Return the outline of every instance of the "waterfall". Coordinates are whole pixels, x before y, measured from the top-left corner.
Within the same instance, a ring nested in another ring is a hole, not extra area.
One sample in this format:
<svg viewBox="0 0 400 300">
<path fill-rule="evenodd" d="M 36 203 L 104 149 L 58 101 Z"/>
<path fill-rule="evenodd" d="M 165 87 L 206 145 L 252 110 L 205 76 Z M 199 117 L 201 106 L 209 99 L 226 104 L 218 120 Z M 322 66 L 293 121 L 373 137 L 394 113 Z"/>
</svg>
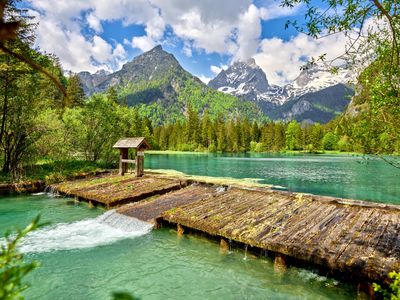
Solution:
<svg viewBox="0 0 400 300">
<path fill-rule="evenodd" d="M 21 252 L 46 252 L 64 250 L 89 248 L 111 244 L 124 239 L 132 239 L 146 234 L 150 232 L 153 226 L 152 224 L 127 216 L 119 214 L 115 210 L 111 210 L 96 218 L 83 220 L 70 223 L 61 223 L 39 229 L 31 233 L 22 241 Z"/>
</svg>

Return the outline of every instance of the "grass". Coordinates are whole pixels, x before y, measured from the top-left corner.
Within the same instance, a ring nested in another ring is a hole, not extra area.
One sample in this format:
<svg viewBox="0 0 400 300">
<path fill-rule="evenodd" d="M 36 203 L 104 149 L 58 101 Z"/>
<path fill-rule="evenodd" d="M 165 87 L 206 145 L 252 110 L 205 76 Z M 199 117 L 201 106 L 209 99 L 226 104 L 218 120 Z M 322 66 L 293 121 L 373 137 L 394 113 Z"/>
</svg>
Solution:
<svg viewBox="0 0 400 300">
<path fill-rule="evenodd" d="M 67 180 L 82 174 L 88 174 L 103 171 L 113 166 L 102 163 L 91 162 L 82 160 L 40 160 L 36 164 L 24 167 L 24 172 L 16 182 L 24 182 L 41 180 L 49 184 L 62 181 Z M 0 172 L 0 183 L 11 183 L 12 181 L 10 175 L 2 172 Z"/>
<path fill-rule="evenodd" d="M 208 183 L 218 185 L 236 185 L 246 187 L 272 187 L 271 185 L 260 183 L 261 179 L 253 178 L 243 178 L 241 179 L 229 177 L 217 177 L 205 176 L 189 175 L 175 170 L 165 169 L 146 169 L 145 172 L 151 174 L 155 174 L 169 178 L 175 178 L 175 179 L 179 178 L 183 180 L 190 180 Z"/>
</svg>

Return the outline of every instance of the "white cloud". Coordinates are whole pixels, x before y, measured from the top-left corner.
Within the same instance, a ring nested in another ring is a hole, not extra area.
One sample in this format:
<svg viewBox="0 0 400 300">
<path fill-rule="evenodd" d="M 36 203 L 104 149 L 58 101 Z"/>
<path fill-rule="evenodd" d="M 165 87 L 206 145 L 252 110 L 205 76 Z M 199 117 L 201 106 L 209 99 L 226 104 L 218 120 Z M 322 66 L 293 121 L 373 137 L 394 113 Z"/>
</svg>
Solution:
<svg viewBox="0 0 400 300">
<path fill-rule="evenodd" d="M 228 65 L 222 65 L 222 64 L 219 66 L 212 65 L 210 66 L 210 70 L 211 70 L 213 74 L 218 75 L 222 70 L 226 70 L 228 67 Z"/>
<path fill-rule="evenodd" d="M 56 1 L 46 0 L 36 0 L 31 2 L 33 9 L 40 13 L 37 44 L 45 51 L 54 53 L 59 56 L 65 68 L 74 71 L 86 70 L 93 71 L 107 67 L 114 70 L 120 67 L 126 60 L 127 55 L 124 46 L 137 48 L 143 51 L 147 51 L 159 43 L 166 43 L 175 39 L 183 45 L 182 52 L 189 57 L 193 55 L 193 51 L 209 53 L 217 53 L 231 56 L 233 60 L 245 60 L 253 56 L 261 49 L 261 53 L 256 55 L 258 59 L 269 72 L 277 70 L 282 67 L 272 67 L 273 63 L 269 63 L 265 60 L 270 50 L 267 41 L 260 41 L 261 31 L 261 20 L 271 19 L 296 13 L 296 9 L 292 10 L 279 8 L 276 3 L 266 0 L 263 7 L 259 8 L 254 5 L 252 0 L 201 0 L 136 0 L 132 1 L 120 0 L 60 0 Z M 145 34 L 141 36 L 129 36 L 125 37 L 122 44 L 107 41 L 100 36 L 105 22 L 120 20 L 124 26 L 135 24 L 144 26 Z M 91 35 L 83 34 L 85 25 L 95 31 Z M 276 82 L 283 79 L 275 76 Z M 217 69 L 210 69 L 215 73 Z"/>
<path fill-rule="evenodd" d="M 89 27 L 93 29 L 97 33 L 101 33 L 103 30 L 99 17 L 98 19 L 94 14 L 91 13 L 87 16 L 87 20 Z"/>
<path fill-rule="evenodd" d="M 260 45 L 260 51 L 254 57 L 257 63 L 265 72 L 270 83 L 281 85 L 285 84 L 295 79 L 298 75 L 301 66 L 305 64 L 305 60 L 309 60 L 313 57 L 317 57 L 323 54 L 327 54 L 326 59 L 330 60 L 342 54 L 345 51 L 346 37 L 342 34 L 333 35 L 317 40 L 303 34 L 300 34 L 288 41 L 284 41 L 279 38 L 263 39 Z"/>
<path fill-rule="evenodd" d="M 192 52 L 192 47 L 190 43 L 191 42 L 185 42 L 182 50 L 184 54 L 188 57 L 191 57 L 193 53 Z"/>
<path fill-rule="evenodd" d="M 286 17 L 291 16 L 298 13 L 299 11 L 303 6 L 300 4 L 298 4 L 291 8 L 287 7 L 282 7 L 279 2 L 264 1 L 267 2 L 260 9 L 260 15 L 263 20 L 270 20 L 282 17 Z"/>
<path fill-rule="evenodd" d="M 208 84 L 209 82 L 212 78 L 202 75 L 198 76 L 197 76 L 203 83 Z"/>
<path fill-rule="evenodd" d="M 131 44 L 133 48 L 137 48 L 144 52 L 149 50 L 153 48 L 155 46 L 155 42 L 150 38 L 147 36 L 142 36 L 138 37 L 134 37 L 132 38 L 132 42 Z"/>
<path fill-rule="evenodd" d="M 138 46 L 145 51 L 156 39 L 160 39 L 164 31 L 164 23 L 159 15 L 159 11 L 150 4 L 148 0 L 137 0 L 128 2 L 124 0 L 107 1 L 103 0 L 61 0 L 57 1 L 43 0 L 36 0 L 31 3 L 39 22 L 38 33 L 36 44 L 43 50 L 57 55 L 63 64 L 64 68 L 75 72 L 83 70 L 94 72 L 102 68 L 113 70 L 121 67 L 127 55 L 122 44 L 108 42 L 98 35 L 103 31 L 102 21 L 121 20 L 124 25 L 141 24 L 145 26 L 146 34 L 142 39 L 134 40 L 129 44 Z M 95 33 L 89 36 L 83 34 L 84 25 L 90 27 Z"/>
<path fill-rule="evenodd" d="M 117 43 L 114 47 L 98 35 L 94 35 L 91 39 L 86 39 L 79 31 L 71 30 L 64 30 L 61 25 L 57 24 L 40 16 L 40 25 L 37 32 L 37 39 L 36 43 L 44 50 L 51 53 L 55 53 L 61 60 L 65 69 L 76 72 L 84 70 L 94 72 L 100 69 L 105 69 L 110 71 L 116 67 L 120 66 L 121 62 L 125 61 L 126 53 L 122 45 Z"/>
<path fill-rule="evenodd" d="M 238 48 L 233 59 L 234 61 L 239 60 L 243 61 L 253 56 L 257 51 L 259 43 L 259 38 L 261 34 L 261 17 L 260 10 L 256 6 L 252 4 L 245 13 L 240 15 L 239 20 L 238 30 L 237 37 L 237 42 Z"/>
</svg>

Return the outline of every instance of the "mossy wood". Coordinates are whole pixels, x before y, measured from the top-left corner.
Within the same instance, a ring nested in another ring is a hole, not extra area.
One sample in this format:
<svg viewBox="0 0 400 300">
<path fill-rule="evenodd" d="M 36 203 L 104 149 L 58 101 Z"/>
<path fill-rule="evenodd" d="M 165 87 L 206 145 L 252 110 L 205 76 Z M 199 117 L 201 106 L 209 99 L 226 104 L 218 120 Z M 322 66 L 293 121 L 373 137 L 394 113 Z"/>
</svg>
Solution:
<svg viewBox="0 0 400 300">
<path fill-rule="evenodd" d="M 189 190 L 186 196 L 192 198 L 201 197 L 197 201 L 177 207 L 162 214 L 162 218 L 170 223 L 178 224 L 210 234 L 289 256 L 323 266 L 338 272 L 348 272 L 358 278 L 376 281 L 386 281 L 388 273 L 393 270 L 400 270 L 400 207 L 391 205 L 378 204 L 367 202 L 293 193 L 263 189 L 252 190 L 240 188 L 232 188 L 225 191 L 216 192 L 215 188 L 205 193 L 204 189 Z M 164 198 L 175 197 L 173 193 L 164 196 Z"/>
<path fill-rule="evenodd" d="M 59 184 L 53 185 L 54 189 L 60 193 L 69 196 L 75 197 L 81 200 L 89 201 L 94 204 L 102 205 L 108 208 L 127 203 L 138 201 L 152 196 L 166 193 L 170 191 L 179 189 L 188 184 L 182 180 L 167 178 L 159 178 L 155 176 L 145 176 L 138 178 L 131 175 L 126 176 L 112 175 L 114 176 L 97 177 L 89 179 L 80 180 L 67 182 Z"/>
</svg>

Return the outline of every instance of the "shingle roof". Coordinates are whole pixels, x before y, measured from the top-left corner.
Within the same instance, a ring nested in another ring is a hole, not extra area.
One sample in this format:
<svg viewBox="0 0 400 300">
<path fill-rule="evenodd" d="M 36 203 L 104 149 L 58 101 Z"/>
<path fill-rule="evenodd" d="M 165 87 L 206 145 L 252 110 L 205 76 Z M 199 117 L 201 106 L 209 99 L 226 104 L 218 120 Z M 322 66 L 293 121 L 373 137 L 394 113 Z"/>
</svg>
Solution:
<svg viewBox="0 0 400 300">
<path fill-rule="evenodd" d="M 148 149 L 149 148 L 150 148 L 149 144 L 147 142 L 144 137 L 135 137 L 133 138 L 123 138 L 119 140 L 118 141 L 113 147 L 114 148 L 138 148 L 141 146 L 143 146 Z"/>
</svg>

